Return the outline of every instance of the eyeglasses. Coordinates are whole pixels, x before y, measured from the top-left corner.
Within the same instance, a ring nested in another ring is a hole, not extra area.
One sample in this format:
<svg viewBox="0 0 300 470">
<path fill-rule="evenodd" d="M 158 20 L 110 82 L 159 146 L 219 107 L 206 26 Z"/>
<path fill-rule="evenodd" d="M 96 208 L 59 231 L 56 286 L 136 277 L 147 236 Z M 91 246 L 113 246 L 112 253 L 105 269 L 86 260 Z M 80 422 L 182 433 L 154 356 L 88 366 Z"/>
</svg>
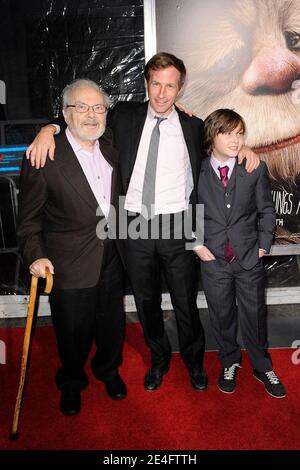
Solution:
<svg viewBox="0 0 300 470">
<path fill-rule="evenodd" d="M 98 104 L 90 106 L 84 103 L 77 103 L 74 105 L 67 105 L 66 108 L 71 107 L 75 108 L 76 112 L 80 113 L 84 113 L 88 112 L 90 108 L 97 114 L 102 114 L 106 112 L 108 108 L 104 105 L 102 104 Z"/>
</svg>

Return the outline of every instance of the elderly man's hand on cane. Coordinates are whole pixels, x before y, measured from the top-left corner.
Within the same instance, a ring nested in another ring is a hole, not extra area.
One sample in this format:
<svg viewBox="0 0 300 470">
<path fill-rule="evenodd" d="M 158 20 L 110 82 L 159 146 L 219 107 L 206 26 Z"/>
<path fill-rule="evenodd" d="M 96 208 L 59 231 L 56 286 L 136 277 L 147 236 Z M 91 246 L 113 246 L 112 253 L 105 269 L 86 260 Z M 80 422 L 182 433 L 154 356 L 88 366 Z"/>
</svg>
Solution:
<svg viewBox="0 0 300 470">
<path fill-rule="evenodd" d="M 40 277 L 45 278 L 46 278 L 46 269 L 48 268 L 50 273 L 54 275 L 54 269 L 53 265 L 49 259 L 45 258 L 40 258 L 35 261 L 30 265 L 29 269 L 31 274 L 38 278 Z"/>
</svg>

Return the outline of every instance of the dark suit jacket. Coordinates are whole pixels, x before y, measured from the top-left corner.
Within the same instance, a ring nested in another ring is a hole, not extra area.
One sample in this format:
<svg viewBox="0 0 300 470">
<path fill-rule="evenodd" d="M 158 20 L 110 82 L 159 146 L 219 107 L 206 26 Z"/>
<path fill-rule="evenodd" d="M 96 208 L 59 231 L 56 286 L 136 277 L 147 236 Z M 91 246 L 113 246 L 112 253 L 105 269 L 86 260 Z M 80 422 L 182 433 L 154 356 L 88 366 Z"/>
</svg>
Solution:
<svg viewBox="0 0 300 470">
<path fill-rule="evenodd" d="M 47 160 L 44 169 L 37 170 L 31 166 L 28 160 L 24 159 L 21 173 L 20 188 L 18 227 L 17 232 L 22 252 L 28 265 L 39 258 L 49 258 L 53 264 L 55 270 L 54 285 L 59 288 L 83 288 L 95 286 L 99 280 L 103 251 L 103 241 L 96 236 L 96 227 L 98 223 L 104 216 L 95 216 L 98 204 L 79 163 L 63 131 L 56 139 L 55 161 Z M 112 145 L 111 133 L 108 129 L 99 141 L 101 151 L 104 157 L 113 167 L 112 180 L 111 204 L 117 206 L 119 191 L 119 182 L 117 166 L 117 154 Z"/>
<path fill-rule="evenodd" d="M 261 160 L 259 167 L 251 173 L 247 173 L 243 165 L 236 164 L 226 190 L 210 165 L 210 158 L 205 158 L 202 163 L 198 185 L 198 193 L 199 203 L 204 205 L 204 243 L 217 258 L 224 258 L 224 248 L 228 239 L 231 241 L 236 258 L 243 268 L 250 269 L 258 263 L 258 249 L 262 248 L 269 252 L 272 243 L 275 224 L 275 213 L 268 176 L 266 164 Z"/>
<path fill-rule="evenodd" d="M 148 102 L 143 103 L 133 102 L 119 102 L 109 114 L 108 119 L 109 126 L 112 128 L 114 137 L 114 144 L 119 153 L 119 164 L 121 176 L 122 188 L 122 193 L 125 195 L 127 191 L 137 155 L 140 140 L 147 114 L 148 106 Z M 201 161 L 205 154 L 204 153 L 202 143 L 203 137 L 203 121 L 196 117 L 190 117 L 176 108 L 178 113 L 190 159 L 195 189 L 196 188 L 200 169 Z M 197 191 L 194 189 L 191 195 L 190 202 L 196 204 L 197 196 Z"/>
</svg>

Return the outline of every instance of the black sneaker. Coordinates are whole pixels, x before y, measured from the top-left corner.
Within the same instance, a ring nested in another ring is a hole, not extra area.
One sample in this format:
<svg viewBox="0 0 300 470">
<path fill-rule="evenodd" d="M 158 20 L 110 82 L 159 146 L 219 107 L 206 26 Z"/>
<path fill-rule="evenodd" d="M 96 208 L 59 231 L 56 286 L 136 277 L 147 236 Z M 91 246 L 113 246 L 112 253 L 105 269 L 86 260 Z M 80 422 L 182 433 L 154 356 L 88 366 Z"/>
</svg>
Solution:
<svg viewBox="0 0 300 470">
<path fill-rule="evenodd" d="M 286 396 L 286 391 L 283 385 L 273 370 L 266 372 L 260 372 L 254 369 L 253 371 L 256 378 L 265 385 L 265 388 L 268 393 L 272 396 L 276 398 L 282 398 Z"/>
<path fill-rule="evenodd" d="M 223 368 L 219 377 L 218 384 L 218 386 L 221 391 L 225 393 L 232 393 L 235 391 L 236 381 L 236 376 L 238 368 L 242 368 L 241 367 L 238 363 L 234 363 L 228 368 Z"/>
</svg>

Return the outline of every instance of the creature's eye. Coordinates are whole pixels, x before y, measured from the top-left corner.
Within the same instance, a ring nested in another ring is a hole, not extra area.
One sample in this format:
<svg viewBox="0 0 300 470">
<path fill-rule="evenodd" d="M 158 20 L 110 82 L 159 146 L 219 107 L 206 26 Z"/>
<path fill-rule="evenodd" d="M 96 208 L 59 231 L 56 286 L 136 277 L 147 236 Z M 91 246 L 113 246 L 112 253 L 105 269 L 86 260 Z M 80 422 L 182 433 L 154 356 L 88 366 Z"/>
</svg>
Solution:
<svg viewBox="0 0 300 470">
<path fill-rule="evenodd" d="M 286 40 L 287 46 L 290 50 L 293 50 L 300 51 L 300 33 L 298 33 L 291 31 L 285 31 L 284 34 Z"/>
</svg>

